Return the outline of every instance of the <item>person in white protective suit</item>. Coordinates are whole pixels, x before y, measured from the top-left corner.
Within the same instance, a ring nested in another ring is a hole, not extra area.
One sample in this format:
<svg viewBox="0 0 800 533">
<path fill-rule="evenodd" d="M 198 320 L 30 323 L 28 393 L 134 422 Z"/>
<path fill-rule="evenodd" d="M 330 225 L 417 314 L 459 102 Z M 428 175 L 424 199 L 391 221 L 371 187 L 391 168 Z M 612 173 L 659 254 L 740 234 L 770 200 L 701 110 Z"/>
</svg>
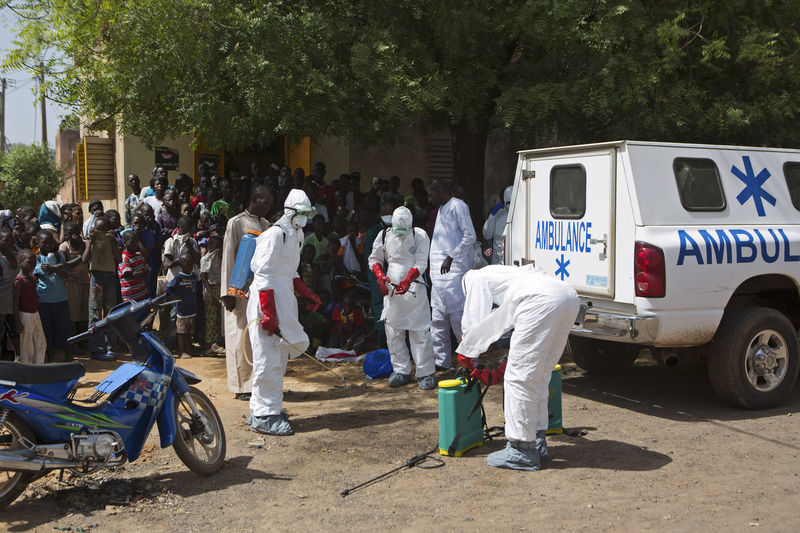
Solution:
<svg viewBox="0 0 800 533">
<path fill-rule="evenodd" d="M 474 266 L 474 253 L 473 246 L 477 240 L 467 205 L 460 199 L 453 197 L 449 184 L 435 179 L 431 184 L 429 190 L 431 201 L 436 205 L 440 205 L 431 240 L 430 254 L 431 300 L 431 336 L 437 369 L 445 370 L 450 368 L 452 355 L 450 333 L 453 332 L 458 340 L 462 334 L 461 317 L 464 304 L 463 275 Z"/>
<path fill-rule="evenodd" d="M 492 252 L 490 264 L 504 264 L 504 255 L 505 247 L 503 238 L 505 230 L 508 215 L 508 211 L 512 196 L 513 186 L 509 186 L 504 190 L 503 197 L 503 202 L 498 204 L 493 207 L 483 226 L 482 230 L 483 238 L 492 243 Z"/>
<path fill-rule="evenodd" d="M 295 292 L 302 298 L 313 302 L 312 307 L 320 304 L 319 298 L 304 285 L 297 273 L 304 238 L 302 229 L 314 212 L 307 196 L 302 190 L 292 189 L 284 202 L 284 215 L 257 238 L 256 246 L 251 263 L 251 269 L 254 275 L 247 306 L 247 317 L 253 356 L 252 393 L 250 400 L 251 415 L 248 419 L 251 429 L 257 432 L 275 435 L 291 435 L 293 431 L 286 416 L 281 411 L 283 396 L 283 379 L 288 359 L 297 357 L 309 346 L 309 340 L 298 319 L 298 306 Z"/>
<path fill-rule="evenodd" d="M 479 270 L 470 271 L 464 278 L 466 298 L 462 322 L 465 333 L 457 349 L 459 365 L 472 371 L 473 376 L 487 382 L 496 383 L 504 380 L 505 434 L 508 440 L 506 448 L 489 454 L 487 461 L 490 466 L 527 470 L 540 470 L 540 460 L 548 458 L 545 434 L 548 424 L 548 387 L 551 374 L 565 347 L 571 326 L 577 317 L 580 304 L 576 292 L 566 283 L 551 277 L 531 265 L 521 267 L 492 265 Z M 487 350 L 490 345 L 513 327 L 505 371 L 478 370 L 475 365 L 476 358 Z"/>
<path fill-rule="evenodd" d="M 429 248 L 429 240 L 425 231 L 412 226 L 413 216 L 409 209 L 401 206 L 393 211 L 391 223 L 391 228 L 382 230 L 376 237 L 368 263 L 377 280 L 379 288 L 384 297 L 381 319 L 385 321 L 385 331 L 393 370 L 388 383 L 392 388 L 410 383 L 412 366 L 406 341 L 407 333 L 410 346 L 410 353 L 416 365 L 416 375 L 419 388 L 425 390 L 433 389 L 436 384 L 434 373 L 435 367 L 430 332 L 431 316 L 425 284 L 413 283 L 426 271 Z"/>
</svg>

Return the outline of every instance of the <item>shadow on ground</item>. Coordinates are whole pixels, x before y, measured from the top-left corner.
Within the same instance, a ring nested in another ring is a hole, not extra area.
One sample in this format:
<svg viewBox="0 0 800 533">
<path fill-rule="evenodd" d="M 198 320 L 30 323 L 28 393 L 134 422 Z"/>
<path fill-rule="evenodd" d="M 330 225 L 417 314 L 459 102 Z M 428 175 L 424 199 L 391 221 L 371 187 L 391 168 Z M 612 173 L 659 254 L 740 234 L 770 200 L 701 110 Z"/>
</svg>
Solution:
<svg viewBox="0 0 800 533">
<path fill-rule="evenodd" d="M 672 458 L 667 455 L 639 446 L 619 441 L 606 439 L 600 440 L 595 440 L 579 437 L 571 437 L 567 435 L 556 435 L 547 437 L 550 459 L 543 464 L 544 469 L 570 469 L 583 468 L 628 471 L 644 471 L 657 470 L 672 462 Z M 485 457 L 489 454 L 506 446 L 506 438 L 498 438 L 491 441 L 485 442 L 482 446 L 467 452 L 471 455 Z M 575 428 L 589 430 L 594 428 Z"/>
<path fill-rule="evenodd" d="M 624 373 L 615 375 L 588 375 L 570 365 L 564 365 L 567 371 L 563 380 L 563 393 L 648 415 L 679 421 L 723 420 L 727 421 L 764 418 L 800 411 L 800 390 L 795 389 L 785 404 L 776 408 L 754 411 L 735 407 L 725 403 L 715 395 L 708 377 L 705 363 L 701 361 L 690 363 L 674 368 L 658 366 L 640 358 L 634 366 Z"/>
<path fill-rule="evenodd" d="M 184 469 L 176 472 L 168 472 L 146 477 L 75 479 L 75 485 L 57 490 L 54 483 L 48 483 L 41 497 L 16 502 L 3 511 L 2 518 L 8 525 L 7 531 L 27 531 L 54 520 L 59 520 L 72 513 L 85 515 L 102 510 L 109 506 L 132 506 L 151 503 L 164 495 L 175 495 L 185 498 L 239 485 L 246 485 L 257 479 L 292 481 L 291 477 L 277 476 L 247 467 L 254 457 L 238 456 L 227 460 L 222 470 L 212 476 L 204 477 Z"/>
<path fill-rule="evenodd" d="M 352 429 L 391 424 L 395 422 L 413 420 L 418 421 L 438 418 L 438 412 L 426 412 L 413 409 L 358 409 L 345 412 L 323 414 L 301 418 L 292 418 L 292 425 L 295 431 L 299 433 L 311 432 L 326 429 L 333 431 L 344 431 Z"/>
</svg>

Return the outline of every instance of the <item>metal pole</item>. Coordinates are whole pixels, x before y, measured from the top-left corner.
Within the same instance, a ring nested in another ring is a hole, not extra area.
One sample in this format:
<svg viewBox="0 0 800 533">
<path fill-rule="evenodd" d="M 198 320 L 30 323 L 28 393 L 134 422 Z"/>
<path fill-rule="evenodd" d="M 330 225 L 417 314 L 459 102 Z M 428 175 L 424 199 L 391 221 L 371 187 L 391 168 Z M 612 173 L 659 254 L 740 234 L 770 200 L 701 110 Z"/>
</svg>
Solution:
<svg viewBox="0 0 800 533">
<path fill-rule="evenodd" d="M 7 81 L 6 78 L 2 78 L 1 83 L 2 87 L 0 91 L 0 153 L 4 153 L 6 151 L 5 132 L 5 97 L 7 85 Z"/>
<path fill-rule="evenodd" d="M 40 91 L 41 95 L 40 99 L 41 107 L 42 129 L 42 145 L 46 148 L 48 144 L 47 135 L 46 108 L 46 101 L 44 93 L 44 68 L 42 64 L 42 69 L 40 73 Z"/>
</svg>

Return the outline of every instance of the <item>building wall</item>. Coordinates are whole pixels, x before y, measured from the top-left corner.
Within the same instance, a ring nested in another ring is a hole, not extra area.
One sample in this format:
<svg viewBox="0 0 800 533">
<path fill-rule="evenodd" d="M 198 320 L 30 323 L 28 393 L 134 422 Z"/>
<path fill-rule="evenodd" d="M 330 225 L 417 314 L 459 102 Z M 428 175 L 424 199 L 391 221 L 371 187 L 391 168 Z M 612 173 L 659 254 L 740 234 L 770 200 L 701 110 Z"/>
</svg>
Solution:
<svg viewBox="0 0 800 533">
<path fill-rule="evenodd" d="M 321 137 L 312 140 L 311 145 L 311 164 L 322 161 L 326 166 L 326 180 L 329 184 L 342 173 L 349 173 L 351 169 L 350 162 L 350 152 L 349 145 L 342 139 L 335 137 Z"/>
<path fill-rule="evenodd" d="M 76 162 L 75 157 L 76 144 L 80 141 L 80 132 L 76 129 L 68 129 L 58 132 L 55 138 L 55 153 L 56 165 L 64 171 L 66 180 L 64 184 L 57 194 L 56 200 L 59 204 L 74 203 L 77 196 L 77 183 L 75 171 Z"/>
<path fill-rule="evenodd" d="M 373 176 L 377 176 L 388 180 L 393 174 L 400 178 L 400 193 L 405 194 L 410 194 L 411 190 L 410 182 L 417 176 L 427 180 L 427 147 L 426 140 L 429 133 L 419 126 L 413 126 L 408 129 L 397 142 L 390 146 L 379 146 L 369 147 L 361 145 L 350 145 L 350 158 L 351 170 L 358 170 L 362 175 L 361 186 L 362 190 L 369 188 Z"/>
</svg>

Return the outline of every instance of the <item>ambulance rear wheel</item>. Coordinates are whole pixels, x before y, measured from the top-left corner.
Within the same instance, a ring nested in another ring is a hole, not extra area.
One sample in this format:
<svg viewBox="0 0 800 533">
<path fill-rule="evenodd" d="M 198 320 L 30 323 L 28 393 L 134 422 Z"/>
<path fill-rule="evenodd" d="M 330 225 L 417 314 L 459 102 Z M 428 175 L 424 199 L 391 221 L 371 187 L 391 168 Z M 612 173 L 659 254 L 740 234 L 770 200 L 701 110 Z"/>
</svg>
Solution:
<svg viewBox="0 0 800 533">
<path fill-rule="evenodd" d="M 637 345 L 592 339 L 574 336 L 570 336 L 567 345 L 573 361 L 576 365 L 588 373 L 597 374 L 612 374 L 624 372 L 633 365 L 641 348 Z"/>
<path fill-rule="evenodd" d="M 800 352 L 797 335 L 791 322 L 785 315 L 773 309 L 764 307 L 743 307 L 728 309 L 725 313 L 710 347 L 708 370 L 712 386 L 719 397 L 738 406 L 750 409 L 764 409 L 783 404 L 794 388 L 800 366 Z"/>
</svg>

